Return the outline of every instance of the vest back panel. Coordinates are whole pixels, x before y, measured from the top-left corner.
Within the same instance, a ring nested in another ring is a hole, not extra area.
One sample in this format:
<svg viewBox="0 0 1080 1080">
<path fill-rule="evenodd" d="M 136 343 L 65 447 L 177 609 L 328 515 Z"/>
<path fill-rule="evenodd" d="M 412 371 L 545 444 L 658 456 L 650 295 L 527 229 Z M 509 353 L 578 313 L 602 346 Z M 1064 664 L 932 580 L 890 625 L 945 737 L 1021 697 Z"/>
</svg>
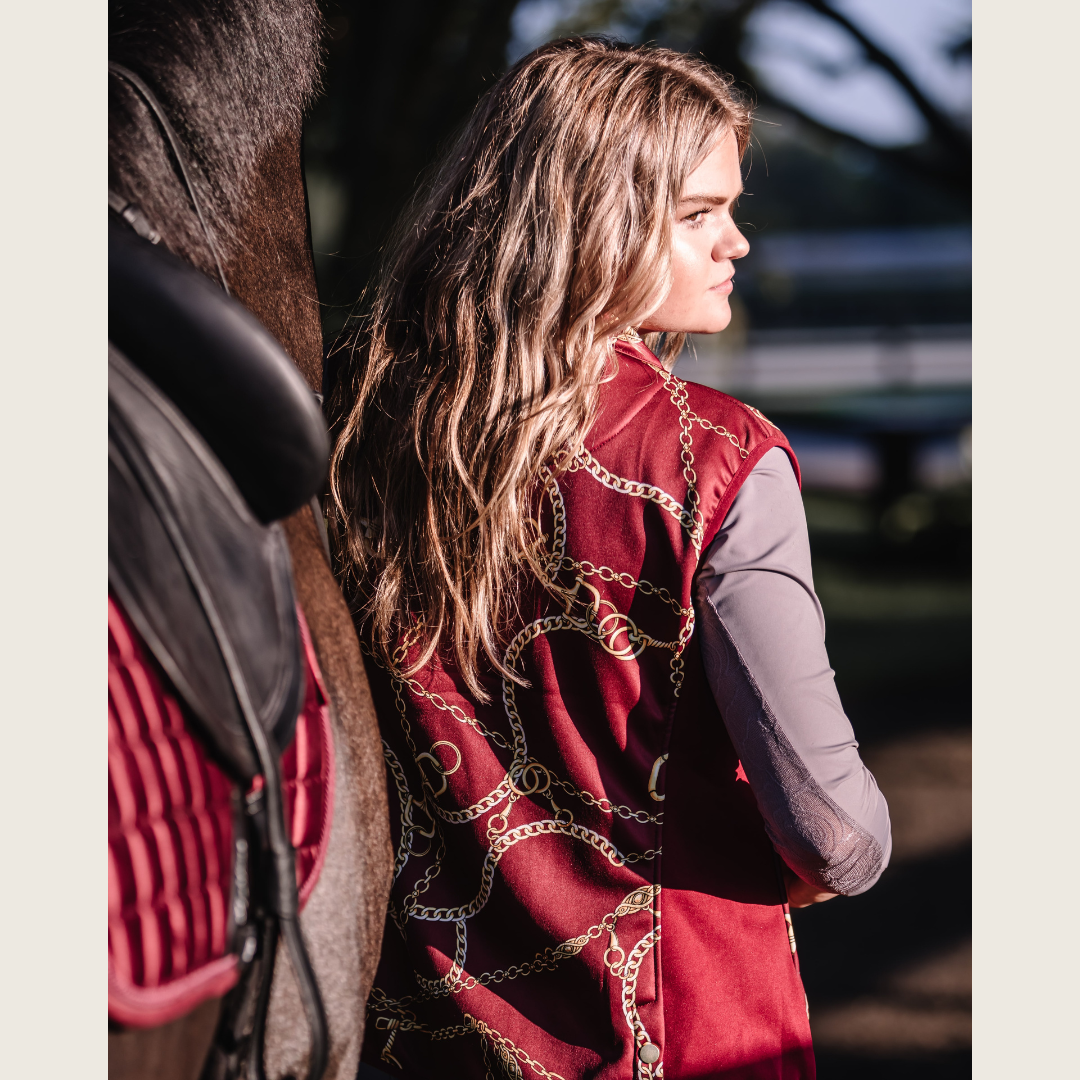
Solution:
<svg viewBox="0 0 1080 1080">
<path fill-rule="evenodd" d="M 396 876 L 383 954 L 370 1005 L 364 1060 L 411 1077 L 492 1075 L 657 1080 L 664 1076 L 813 1077 L 804 995 L 791 948 L 776 858 L 707 683 L 694 634 L 692 576 L 744 479 L 767 449 L 788 442 L 763 416 L 733 398 L 670 376 L 642 344 L 617 343 L 617 369 L 602 389 L 600 410 L 581 453 L 545 478 L 540 518 L 544 580 L 522 598 L 522 615 L 504 658 L 528 685 L 490 678 L 490 704 L 478 703 L 445 658 L 406 680 L 407 641 L 394 670 L 371 669 L 385 732 L 397 845 Z"/>
</svg>

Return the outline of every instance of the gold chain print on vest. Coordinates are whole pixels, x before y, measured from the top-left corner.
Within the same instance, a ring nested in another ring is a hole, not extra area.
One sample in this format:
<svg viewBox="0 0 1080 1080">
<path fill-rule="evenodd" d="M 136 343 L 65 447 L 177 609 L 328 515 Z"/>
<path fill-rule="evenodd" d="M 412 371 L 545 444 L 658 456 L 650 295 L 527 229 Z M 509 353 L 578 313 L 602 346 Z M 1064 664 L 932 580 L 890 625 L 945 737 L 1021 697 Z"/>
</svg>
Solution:
<svg viewBox="0 0 1080 1080">
<path fill-rule="evenodd" d="M 599 463 L 588 450 L 583 448 L 573 457 L 567 466 L 567 472 L 584 470 L 605 486 L 617 492 L 652 501 L 679 521 L 688 534 L 696 552 L 700 557 L 704 533 L 704 521 L 700 513 L 693 450 L 693 428 L 695 424 L 722 436 L 734 446 L 744 460 L 749 457 L 749 452 L 728 429 L 703 418 L 689 407 L 685 382 L 672 375 L 661 366 L 650 365 L 662 379 L 672 402 L 679 411 L 681 459 L 683 464 L 683 476 L 687 484 L 686 504 L 682 505 L 672 496 L 656 486 L 618 476 Z"/>
<path fill-rule="evenodd" d="M 569 462 L 566 472 L 586 471 L 606 487 L 616 492 L 644 499 L 655 503 L 679 522 L 693 539 L 698 529 L 692 510 L 685 509 L 674 497 L 654 485 L 632 480 L 616 475 L 599 463 L 587 449 L 583 449 Z"/>
<path fill-rule="evenodd" d="M 713 432 L 726 439 L 739 453 L 743 461 L 749 457 L 749 451 L 742 445 L 737 436 L 722 425 L 709 421 L 690 409 L 687 397 L 686 382 L 673 375 L 661 366 L 655 369 L 663 380 L 673 402 L 679 410 L 681 419 Z M 744 406 L 761 419 L 775 428 L 758 410 L 750 406 Z"/>
<path fill-rule="evenodd" d="M 653 911 L 654 904 L 660 893 L 660 886 L 648 885 L 636 889 L 627 895 L 614 911 L 609 913 L 583 933 L 554 946 L 547 947 L 530 961 L 474 976 L 468 974 L 458 965 L 440 979 L 428 979 L 417 975 L 416 980 L 421 988 L 418 993 L 395 999 L 388 998 L 380 991 L 373 991 L 371 1001 L 377 1004 L 377 1011 L 415 1019 L 411 1007 L 436 998 L 444 998 L 474 989 L 478 986 L 487 986 L 518 978 L 543 970 L 554 970 L 560 962 L 578 955 L 591 942 L 616 933 L 618 919 L 642 911 Z"/>
<path fill-rule="evenodd" d="M 544 835 L 562 835 L 571 837 L 589 845 L 599 852 L 616 868 L 654 859 L 660 852 L 656 850 L 623 854 L 608 840 L 594 831 L 580 825 L 550 819 L 531 822 L 515 827 L 493 840 L 483 863 L 479 892 L 471 901 L 452 907 L 421 906 L 417 901 L 421 891 L 426 891 L 427 879 L 423 890 L 414 889 L 402 906 L 402 917 L 435 922 L 453 922 L 475 916 L 485 905 L 490 894 L 497 865 L 506 852 L 523 841 Z"/>
<path fill-rule="evenodd" d="M 614 982 L 634 1048 L 634 1080 L 663 1080 L 663 1061 L 641 1019 L 637 1003 L 639 970 L 660 941 L 660 884 L 641 884 L 608 914 L 532 956 L 479 974 L 468 970 L 469 920 L 477 918 L 488 904 L 504 854 L 539 837 L 557 837 L 595 850 L 613 869 L 654 862 L 661 848 L 624 852 L 598 830 L 574 819 L 586 809 L 641 825 L 659 826 L 663 823 L 661 771 L 668 754 L 657 757 L 636 805 L 623 805 L 575 783 L 530 752 L 524 704 L 531 689 L 504 677 L 501 686 L 501 709 L 484 723 L 466 700 L 450 701 L 424 683 L 423 673 L 406 674 L 408 653 L 419 636 L 415 631 L 403 639 L 388 665 L 366 652 L 390 674 L 400 730 L 409 751 L 399 756 L 386 744 L 385 759 L 398 796 L 400 835 L 395 860 L 395 888 L 389 917 L 407 942 L 418 923 L 454 925 L 453 957 L 445 974 L 435 978 L 414 971 L 415 992 L 391 997 L 375 986 L 367 1005 L 376 1030 L 387 1032 L 382 1060 L 398 1066 L 394 1042 L 405 1035 L 443 1041 L 471 1034 L 480 1037 L 488 1076 L 523 1076 L 522 1070 L 561 1080 L 520 1046 L 462 1008 L 463 1023 L 443 1026 L 422 1023 L 423 1010 L 474 990 L 556 969 L 593 945 Z M 543 638 L 572 634 L 596 645 L 617 662 L 635 663 L 647 649 L 669 653 L 670 702 L 679 697 L 684 677 L 684 654 L 694 632 L 694 610 L 670 588 L 604 562 L 568 553 L 568 512 L 559 476 L 583 471 L 616 495 L 648 501 L 678 522 L 699 558 L 706 530 L 696 483 L 694 431 L 704 429 L 727 440 L 744 460 L 750 455 L 734 434 L 690 409 L 685 382 L 657 368 L 678 419 L 678 455 L 687 493 L 682 501 L 656 485 L 619 476 L 585 449 L 540 471 L 542 501 L 529 560 L 550 600 L 547 611 L 520 628 L 504 650 L 504 667 L 525 677 L 534 644 Z M 467 827 L 485 851 L 472 895 L 452 895 L 438 904 L 425 902 L 425 896 L 442 871 L 455 827 Z M 453 800 L 477 752 L 478 738 L 503 762 L 501 780 L 465 807 Z M 462 725 L 459 734 L 422 735 L 412 722 L 419 707 L 438 710 Z M 652 927 L 633 944 L 618 935 L 620 918 L 646 911 L 652 916 Z M 630 618 L 633 600 L 640 595 L 656 600 L 642 609 L 652 615 Z M 411 862 L 418 863 L 407 886 L 400 882 Z"/>
<path fill-rule="evenodd" d="M 560 1074 L 547 1070 L 522 1049 L 480 1020 L 465 1013 L 464 1019 L 471 1028 L 491 1040 L 496 1053 L 507 1075 L 515 1077 L 522 1077 L 519 1067 L 516 1072 L 511 1072 L 507 1066 L 515 1064 L 513 1059 L 530 1067 L 537 1075 L 550 1080 L 566 1080 Z"/>
<path fill-rule="evenodd" d="M 376 1016 L 375 1029 L 389 1033 L 380 1055 L 381 1060 L 402 1070 L 402 1064 L 393 1053 L 393 1046 L 399 1034 L 408 1032 L 422 1035 L 434 1041 L 445 1041 L 478 1032 L 485 1041 L 490 1040 L 496 1063 L 503 1075 L 520 1078 L 522 1074 L 517 1063 L 527 1065 L 539 1076 L 552 1080 L 566 1080 L 560 1074 L 548 1070 L 525 1051 L 483 1022 L 466 1013 L 462 1015 L 465 1023 L 434 1029 L 410 1017 Z M 487 1076 L 491 1077 L 488 1047 L 484 1045 L 483 1056 L 488 1068 Z M 368 1009 L 378 1005 L 375 989 Z"/>
<path fill-rule="evenodd" d="M 402 1064 L 391 1051 L 399 1032 L 414 1032 L 424 1035 L 433 1041 L 444 1041 L 473 1033 L 474 1029 L 469 1023 L 434 1029 L 417 1021 L 413 1018 L 399 1018 L 379 1016 L 375 1018 L 375 1030 L 390 1032 L 382 1049 L 380 1056 L 383 1061 L 402 1069 Z M 372 1005 L 369 1001 L 369 1012 Z"/>
<path fill-rule="evenodd" d="M 641 964 L 652 949 L 659 941 L 661 935 L 659 906 L 653 910 L 654 928 L 638 941 L 625 961 L 619 965 L 618 970 L 612 967 L 612 973 L 622 981 L 621 1001 L 624 1017 L 633 1037 L 635 1049 L 635 1062 L 640 1080 L 663 1080 L 663 1061 L 645 1062 L 640 1055 L 641 1048 L 651 1043 L 651 1039 L 641 1020 L 637 1004 L 637 979 Z"/>
<path fill-rule="evenodd" d="M 648 645 L 669 650 L 673 653 L 670 664 L 675 697 L 679 696 L 684 670 L 682 654 L 693 632 L 695 615 L 692 607 L 683 607 L 666 588 L 604 565 L 598 566 L 589 560 L 575 560 L 565 555 L 566 515 L 565 504 L 557 481 L 548 469 L 542 471 L 545 494 L 550 498 L 553 522 L 553 549 L 549 556 L 543 549 L 544 535 L 539 536 L 536 562 L 542 567 L 541 582 L 547 591 L 563 603 L 570 626 L 597 641 L 610 655 L 627 660 L 635 659 Z M 655 596 L 674 610 L 680 617 L 680 629 L 676 641 L 658 640 L 641 631 L 627 614 L 620 612 L 612 601 L 602 598 L 597 588 L 588 581 L 589 576 L 606 583 L 615 583 L 631 591 Z M 573 586 L 561 584 L 556 576 L 562 571 L 568 571 L 574 575 Z M 685 526 L 694 520 L 680 510 L 676 515 Z M 638 494 L 624 491 L 613 483 L 604 485 L 625 494 Z M 581 612 L 580 617 L 573 618 L 575 603 Z M 678 508 L 678 504 L 666 494 L 673 507 Z M 648 485 L 641 485 L 652 491 L 660 491 Z M 601 617 L 601 608 L 608 608 L 606 614 Z M 567 471 L 574 471 L 572 459 Z M 694 480 L 691 469 L 690 483 Z"/>
<path fill-rule="evenodd" d="M 775 430 L 779 430 L 760 410 L 753 406 L 744 404 L 744 406 L 756 417 Z"/>
</svg>

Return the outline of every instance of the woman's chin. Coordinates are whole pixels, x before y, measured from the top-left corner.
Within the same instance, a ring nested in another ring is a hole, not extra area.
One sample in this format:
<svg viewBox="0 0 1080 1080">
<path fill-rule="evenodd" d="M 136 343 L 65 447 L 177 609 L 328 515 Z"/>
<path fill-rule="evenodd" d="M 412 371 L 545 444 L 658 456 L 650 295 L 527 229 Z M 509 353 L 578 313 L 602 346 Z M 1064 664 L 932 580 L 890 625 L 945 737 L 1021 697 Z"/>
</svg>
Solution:
<svg viewBox="0 0 1080 1080">
<path fill-rule="evenodd" d="M 638 328 L 641 333 L 661 332 L 670 333 L 684 333 L 700 335 L 709 335 L 721 332 L 727 328 L 731 321 L 731 314 L 730 309 L 722 313 L 704 318 L 688 320 L 671 321 L 671 325 L 659 325 L 651 320 Z"/>
<path fill-rule="evenodd" d="M 701 335 L 709 335 L 721 332 L 727 328 L 731 321 L 731 313 L 729 309 L 694 324 L 692 328 L 688 328 L 683 332 Z"/>
</svg>

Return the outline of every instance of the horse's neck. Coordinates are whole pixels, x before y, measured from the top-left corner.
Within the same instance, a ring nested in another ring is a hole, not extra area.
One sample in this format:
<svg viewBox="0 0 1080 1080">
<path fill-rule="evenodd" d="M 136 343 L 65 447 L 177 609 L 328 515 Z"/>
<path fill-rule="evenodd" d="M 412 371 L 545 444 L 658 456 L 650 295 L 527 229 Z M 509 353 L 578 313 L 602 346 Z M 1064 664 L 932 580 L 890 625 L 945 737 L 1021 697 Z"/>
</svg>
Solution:
<svg viewBox="0 0 1080 1080">
<path fill-rule="evenodd" d="M 304 186 L 301 168 L 300 130 L 284 132 L 267 149 L 251 182 L 246 206 L 239 226 L 236 253 L 224 268 L 232 292 L 281 342 L 315 392 L 321 391 L 322 365 L 322 337 L 313 261 L 309 244 Z"/>
</svg>

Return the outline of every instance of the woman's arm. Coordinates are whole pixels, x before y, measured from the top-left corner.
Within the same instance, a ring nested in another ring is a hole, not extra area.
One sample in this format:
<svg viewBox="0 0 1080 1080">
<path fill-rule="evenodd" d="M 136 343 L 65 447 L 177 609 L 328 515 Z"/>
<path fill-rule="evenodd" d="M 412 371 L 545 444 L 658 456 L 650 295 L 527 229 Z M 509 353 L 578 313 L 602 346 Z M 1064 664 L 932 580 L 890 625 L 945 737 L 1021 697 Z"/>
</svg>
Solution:
<svg viewBox="0 0 1080 1080">
<path fill-rule="evenodd" d="M 775 447 L 764 455 L 737 495 L 721 529 L 702 559 L 695 581 L 694 598 L 701 649 L 710 685 L 774 844 L 787 865 L 810 887 L 807 897 L 823 892 L 856 895 L 871 887 L 887 865 L 892 846 L 888 808 L 872 775 L 862 762 L 852 728 L 840 704 L 824 643 L 824 620 L 813 586 L 805 517 L 797 482 L 785 451 Z"/>
</svg>

